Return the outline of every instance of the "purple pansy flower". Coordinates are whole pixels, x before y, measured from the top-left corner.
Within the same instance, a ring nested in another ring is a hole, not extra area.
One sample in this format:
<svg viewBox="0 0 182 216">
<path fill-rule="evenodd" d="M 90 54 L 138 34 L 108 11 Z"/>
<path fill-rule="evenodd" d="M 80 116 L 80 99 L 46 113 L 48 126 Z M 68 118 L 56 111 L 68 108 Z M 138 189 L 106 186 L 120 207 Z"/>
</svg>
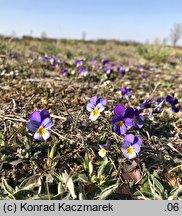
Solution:
<svg viewBox="0 0 182 216">
<path fill-rule="evenodd" d="M 153 100 L 151 99 L 147 99 L 145 100 L 140 104 L 140 108 L 145 108 L 151 104 L 149 103 Z"/>
<path fill-rule="evenodd" d="M 43 56 L 42 58 L 42 62 L 45 63 L 47 62 L 48 57 L 47 56 Z"/>
<path fill-rule="evenodd" d="M 102 64 L 103 66 L 107 65 L 110 61 L 108 60 L 103 60 Z"/>
<path fill-rule="evenodd" d="M 126 72 L 125 68 L 121 65 L 119 67 L 118 65 L 117 71 L 119 72 L 124 76 Z"/>
<path fill-rule="evenodd" d="M 176 106 L 178 103 L 178 99 L 175 98 L 173 93 L 171 96 L 169 94 L 166 98 L 166 101 L 171 105 L 172 111 L 176 113 L 179 112 L 179 108 L 176 107 Z"/>
<path fill-rule="evenodd" d="M 60 62 L 61 61 L 58 60 L 54 61 L 54 65 L 55 67 L 59 67 L 60 66 Z"/>
<path fill-rule="evenodd" d="M 107 103 L 107 100 L 104 98 L 97 98 L 97 96 L 95 96 L 90 99 L 90 103 L 88 103 L 86 107 L 87 111 L 91 112 L 90 113 L 90 114 L 89 118 L 93 121 L 97 120 L 97 119 L 102 111 L 104 110 Z"/>
<path fill-rule="evenodd" d="M 60 71 L 60 74 L 64 76 L 66 76 L 68 72 L 67 69 L 62 68 Z"/>
<path fill-rule="evenodd" d="M 135 68 L 135 65 L 134 64 L 130 64 L 129 66 L 129 70 Z"/>
<path fill-rule="evenodd" d="M 164 106 L 165 98 L 161 97 L 163 98 L 158 98 L 155 103 L 155 108 L 153 108 L 159 112 L 160 112 L 161 108 L 165 107 Z"/>
<path fill-rule="evenodd" d="M 145 68 L 141 65 L 140 65 L 137 67 L 139 71 L 143 71 L 144 69 Z"/>
<path fill-rule="evenodd" d="M 144 79 L 147 78 L 147 74 L 143 73 L 142 73 L 140 77 L 140 79 Z"/>
<path fill-rule="evenodd" d="M 92 64 L 96 64 L 97 60 L 96 58 L 93 58 L 91 61 Z"/>
<path fill-rule="evenodd" d="M 80 67 L 78 71 L 78 73 L 80 76 L 84 76 L 88 74 L 88 70 L 84 69 L 86 68 Z"/>
<path fill-rule="evenodd" d="M 105 157 L 107 152 L 109 152 L 110 143 L 108 141 L 107 143 L 103 145 L 99 145 L 100 149 L 98 152 L 98 155 L 103 158 L 104 157 Z"/>
<path fill-rule="evenodd" d="M 83 64 L 84 60 L 80 59 L 82 60 L 76 60 L 76 63 L 75 61 L 76 67 L 82 66 L 81 65 Z"/>
<path fill-rule="evenodd" d="M 126 136 L 125 134 L 124 142 L 122 144 L 122 149 L 121 147 L 124 156 L 129 159 L 131 159 L 135 158 L 138 153 L 140 152 L 141 146 L 143 142 L 141 138 L 139 136 L 135 136 L 132 134 L 127 134 Z"/>
<path fill-rule="evenodd" d="M 48 131 L 53 125 L 53 123 L 50 117 L 50 115 L 48 111 L 47 110 L 43 110 L 40 112 L 36 110 L 30 115 L 30 120 L 27 126 L 27 127 L 30 131 L 35 133 L 33 138 L 42 141 L 46 141 L 50 136 L 50 132 Z"/>
<path fill-rule="evenodd" d="M 125 134 L 127 130 L 127 128 L 131 128 L 133 125 L 134 110 L 131 108 L 125 108 L 124 105 L 120 104 L 114 108 L 114 116 L 112 118 L 112 122 L 114 125 L 113 129 L 116 134 L 121 135 Z"/>
<path fill-rule="evenodd" d="M 107 66 L 106 67 L 105 65 L 104 70 L 106 73 L 106 74 L 110 74 L 111 72 L 111 68 Z"/>
<path fill-rule="evenodd" d="M 48 56 L 48 59 L 51 64 L 53 64 L 55 60 L 53 56 Z"/>
<path fill-rule="evenodd" d="M 131 90 L 125 87 L 121 88 L 121 93 L 123 97 L 124 95 L 123 99 L 126 99 L 128 102 L 130 95 L 131 97 Z"/>
<path fill-rule="evenodd" d="M 144 123 L 144 116 L 139 114 L 143 113 L 142 112 L 142 110 L 140 109 L 135 109 L 134 112 L 133 123 L 134 127 L 138 128 L 142 128 Z"/>
</svg>

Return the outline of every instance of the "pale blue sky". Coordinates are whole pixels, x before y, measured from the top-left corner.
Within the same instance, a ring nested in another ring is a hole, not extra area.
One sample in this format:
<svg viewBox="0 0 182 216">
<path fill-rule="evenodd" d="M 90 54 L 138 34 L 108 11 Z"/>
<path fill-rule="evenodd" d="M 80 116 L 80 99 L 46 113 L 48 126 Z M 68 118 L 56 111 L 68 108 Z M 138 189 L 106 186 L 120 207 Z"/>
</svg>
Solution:
<svg viewBox="0 0 182 216">
<path fill-rule="evenodd" d="M 49 37 L 66 38 L 81 38 L 82 32 L 85 31 L 87 39 L 96 39 L 100 38 L 107 39 L 132 40 L 141 41 L 145 42 L 147 40 L 152 41 L 157 37 L 162 39 L 163 38 L 169 36 L 170 29 L 174 23 L 182 22 L 182 0 L 111 0 L 0 0 L 0 34 L 11 35 L 13 31 L 19 36 L 30 34 L 31 30 L 33 36 L 40 36 L 42 32 L 46 32 Z"/>
</svg>

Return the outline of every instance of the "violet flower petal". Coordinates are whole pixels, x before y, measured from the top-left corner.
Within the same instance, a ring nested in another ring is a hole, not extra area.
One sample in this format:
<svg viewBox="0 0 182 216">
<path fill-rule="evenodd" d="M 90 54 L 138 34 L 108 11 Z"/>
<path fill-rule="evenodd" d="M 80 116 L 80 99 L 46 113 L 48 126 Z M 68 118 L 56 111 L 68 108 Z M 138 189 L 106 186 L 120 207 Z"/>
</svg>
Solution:
<svg viewBox="0 0 182 216">
<path fill-rule="evenodd" d="M 140 146 L 140 148 L 143 142 L 142 138 L 138 136 L 135 136 L 133 144 L 135 145 L 135 144 Z"/>
<path fill-rule="evenodd" d="M 32 120 L 28 123 L 27 128 L 32 132 L 36 132 L 40 125 L 40 123 L 34 120 Z"/>
<path fill-rule="evenodd" d="M 86 107 L 87 111 L 91 112 L 95 107 L 96 106 L 91 103 L 88 103 Z"/>
<path fill-rule="evenodd" d="M 179 112 L 179 108 L 178 108 L 174 106 L 172 106 L 172 111 L 176 113 Z"/>
<path fill-rule="evenodd" d="M 130 142 L 125 140 L 122 144 L 122 148 L 125 149 L 129 148 L 131 146 Z"/>
<path fill-rule="evenodd" d="M 114 124 L 113 128 L 114 132 L 118 135 L 122 135 L 126 133 L 126 125 L 125 127 L 124 123 L 122 127 L 119 126 L 119 123 L 115 123 L 117 124 Z"/>
<path fill-rule="evenodd" d="M 136 144 L 132 145 L 132 146 L 136 154 L 137 153 L 138 154 L 139 153 L 141 148 L 140 149 L 140 145 Z"/>
<path fill-rule="evenodd" d="M 54 125 L 51 119 L 50 118 L 46 118 L 46 120 L 45 118 L 41 124 L 41 127 L 42 125 L 45 129 L 49 129 Z"/>
<path fill-rule="evenodd" d="M 111 118 L 112 123 L 114 124 L 119 121 L 123 120 L 123 118 L 121 116 L 115 115 Z"/>
<path fill-rule="evenodd" d="M 134 109 L 130 107 L 131 108 L 127 108 L 125 112 L 125 118 L 133 118 L 135 114 L 135 113 Z"/>
<path fill-rule="evenodd" d="M 120 129 L 120 135 L 122 135 L 126 133 L 127 129 L 125 125 L 123 124 L 122 128 L 121 126 Z"/>
<path fill-rule="evenodd" d="M 122 117 L 125 115 L 125 110 L 126 110 L 124 106 L 121 104 L 117 105 L 114 109 L 114 114 Z"/>
<path fill-rule="evenodd" d="M 128 142 L 132 144 L 134 143 L 135 136 L 132 134 L 129 134 L 125 135 L 124 141 Z"/>
<path fill-rule="evenodd" d="M 30 116 L 30 121 L 35 121 L 41 123 L 41 116 L 39 111 L 35 110 Z"/>
<path fill-rule="evenodd" d="M 133 119 L 131 118 L 124 118 L 123 120 L 127 128 L 131 128 L 133 125 Z"/>
<path fill-rule="evenodd" d="M 95 108 L 99 110 L 99 112 L 101 112 L 106 108 L 100 103 L 98 103 Z"/>
<path fill-rule="evenodd" d="M 50 116 L 49 112 L 45 109 L 40 112 L 41 120 L 42 121 L 47 118 L 50 118 Z"/>
<path fill-rule="evenodd" d="M 90 100 L 90 104 L 91 103 L 96 106 L 97 98 L 97 96 L 93 96 Z"/>
<path fill-rule="evenodd" d="M 170 103 L 172 105 L 174 98 L 173 97 L 168 95 L 166 98 L 166 101 Z"/>
<path fill-rule="evenodd" d="M 97 101 L 97 103 L 100 103 L 104 106 L 106 106 L 107 102 L 108 101 L 104 98 L 99 98 Z"/>
</svg>

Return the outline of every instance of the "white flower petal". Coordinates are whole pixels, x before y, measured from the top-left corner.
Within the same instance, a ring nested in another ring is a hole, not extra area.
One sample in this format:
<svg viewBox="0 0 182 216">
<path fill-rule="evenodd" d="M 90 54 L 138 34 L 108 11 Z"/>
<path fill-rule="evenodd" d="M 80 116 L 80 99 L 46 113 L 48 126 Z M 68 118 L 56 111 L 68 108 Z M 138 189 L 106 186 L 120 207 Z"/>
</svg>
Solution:
<svg viewBox="0 0 182 216">
<path fill-rule="evenodd" d="M 51 128 L 53 125 L 53 123 L 51 119 L 50 118 L 46 118 L 46 120 L 45 118 L 41 124 L 41 126 L 42 126 L 47 129 Z"/>
<path fill-rule="evenodd" d="M 103 158 L 104 157 L 106 156 L 107 151 L 103 148 L 101 148 L 98 153 L 99 156 Z"/>
<path fill-rule="evenodd" d="M 99 111 L 100 112 L 101 112 L 106 108 L 100 103 L 96 105 L 96 107 Z"/>
<path fill-rule="evenodd" d="M 92 111 L 89 117 L 92 121 L 98 120 L 96 119 L 99 117 L 100 113 L 99 111 L 97 115 L 93 115 L 93 113 Z"/>
<path fill-rule="evenodd" d="M 34 139 L 36 139 L 42 141 L 46 141 L 50 136 L 50 132 L 44 128 L 44 133 L 42 134 L 39 133 L 39 131 L 38 129 L 34 135 Z"/>
<path fill-rule="evenodd" d="M 34 139 L 38 140 L 42 140 L 42 138 L 38 132 L 37 130 L 34 135 Z"/>
<path fill-rule="evenodd" d="M 128 153 L 127 149 L 122 149 L 123 154 L 126 158 L 131 159 L 135 158 L 136 156 L 136 152 L 135 154 L 134 150 L 132 154 L 128 154 Z"/>
<path fill-rule="evenodd" d="M 50 132 L 47 130 L 45 130 L 45 134 L 42 135 L 43 140 L 46 141 L 50 136 Z"/>
</svg>

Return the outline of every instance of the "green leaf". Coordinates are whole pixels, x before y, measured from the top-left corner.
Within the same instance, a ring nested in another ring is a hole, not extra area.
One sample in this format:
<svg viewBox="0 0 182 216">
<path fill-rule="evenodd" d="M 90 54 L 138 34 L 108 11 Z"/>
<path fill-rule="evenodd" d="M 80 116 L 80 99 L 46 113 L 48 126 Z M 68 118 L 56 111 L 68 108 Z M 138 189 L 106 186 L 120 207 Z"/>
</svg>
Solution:
<svg viewBox="0 0 182 216">
<path fill-rule="evenodd" d="M 97 178 L 100 178 L 101 175 L 103 175 L 105 166 L 104 162 L 99 168 L 97 174 Z"/>
<path fill-rule="evenodd" d="M 53 147 L 52 147 L 50 152 L 48 152 L 48 157 L 51 157 L 49 158 L 53 159 L 56 151 L 56 146 L 55 143 Z"/>
<path fill-rule="evenodd" d="M 79 190 L 78 199 L 81 200 L 86 200 L 86 198 L 87 200 L 86 195 L 83 184 L 80 182 L 78 182 L 78 186 Z"/>
<path fill-rule="evenodd" d="M 104 189 L 100 194 L 98 198 L 100 200 L 105 200 L 112 194 L 113 194 L 118 187 L 120 185 L 117 183 Z"/>
<path fill-rule="evenodd" d="M 89 159 L 88 154 L 86 151 L 84 158 L 82 162 L 84 170 L 88 170 L 89 166 Z"/>
<path fill-rule="evenodd" d="M 20 184 L 19 189 L 22 190 L 33 190 L 35 186 L 36 187 L 40 187 L 41 185 L 40 175 L 34 175 L 26 179 Z"/>
<path fill-rule="evenodd" d="M 41 183 L 38 190 L 38 194 L 44 194 L 46 190 L 46 186 L 44 181 L 40 178 Z"/>
<path fill-rule="evenodd" d="M 3 179 L 2 182 L 3 187 L 6 193 L 10 194 L 11 195 L 15 193 L 15 191 L 8 183 L 6 179 Z"/>
<path fill-rule="evenodd" d="M 107 157 L 105 157 L 103 163 L 102 161 L 101 167 L 100 165 L 97 173 L 97 178 L 101 178 L 99 177 L 105 174 L 107 173 L 105 173 L 107 169 L 108 171 L 108 169 L 110 165 L 108 165 L 112 162 L 108 161 Z"/>
<path fill-rule="evenodd" d="M 104 172 L 104 173 L 106 176 L 111 174 L 112 168 L 113 170 L 113 165 L 109 160 L 105 167 Z"/>
<path fill-rule="evenodd" d="M 63 193 L 63 189 L 62 182 L 59 182 L 58 185 L 58 187 L 57 191 L 58 189 L 58 194 L 62 194 Z"/>
<path fill-rule="evenodd" d="M 75 193 L 74 186 L 73 182 L 72 177 L 71 177 L 65 172 L 66 173 L 62 173 L 62 180 L 64 184 L 65 182 L 66 187 L 69 189 L 70 193 L 74 200 L 76 197 L 77 197 Z"/>
<path fill-rule="evenodd" d="M 182 198 L 182 186 L 179 186 L 179 188 L 175 188 L 175 189 L 171 191 L 170 196 L 169 195 L 168 200 L 181 200 Z"/>
<path fill-rule="evenodd" d="M 151 193 L 153 197 L 154 200 L 162 200 L 162 196 L 155 184 L 153 180 L 154 176 L 153 177 L 149 176 L 148 179 L 149 184 Z"/>
<path fill-rule="evenodd" d="M 154 184 L 156 187 L 156 189 L 157 187 L 161 195 L 162 194 L 164 193 L 164 188 L 162 184 L 160 183 L 158 179 L 151 175 L 151 179 L 152 179 Z"/>
<path fill-rule="evenodd" d="M 88 168 L 89 166 L 89 176 L 91 176 L 93 172 L 93 166 L 92 161 L 89 161 Z"/>
<path fill-rule="evenodd" d="M 80 174 L 79 173 L 78 178 L 81 182 L 87 183 L 91 183 L 90 182 L 88 178 L 85 174 Z"/>
</svg>

